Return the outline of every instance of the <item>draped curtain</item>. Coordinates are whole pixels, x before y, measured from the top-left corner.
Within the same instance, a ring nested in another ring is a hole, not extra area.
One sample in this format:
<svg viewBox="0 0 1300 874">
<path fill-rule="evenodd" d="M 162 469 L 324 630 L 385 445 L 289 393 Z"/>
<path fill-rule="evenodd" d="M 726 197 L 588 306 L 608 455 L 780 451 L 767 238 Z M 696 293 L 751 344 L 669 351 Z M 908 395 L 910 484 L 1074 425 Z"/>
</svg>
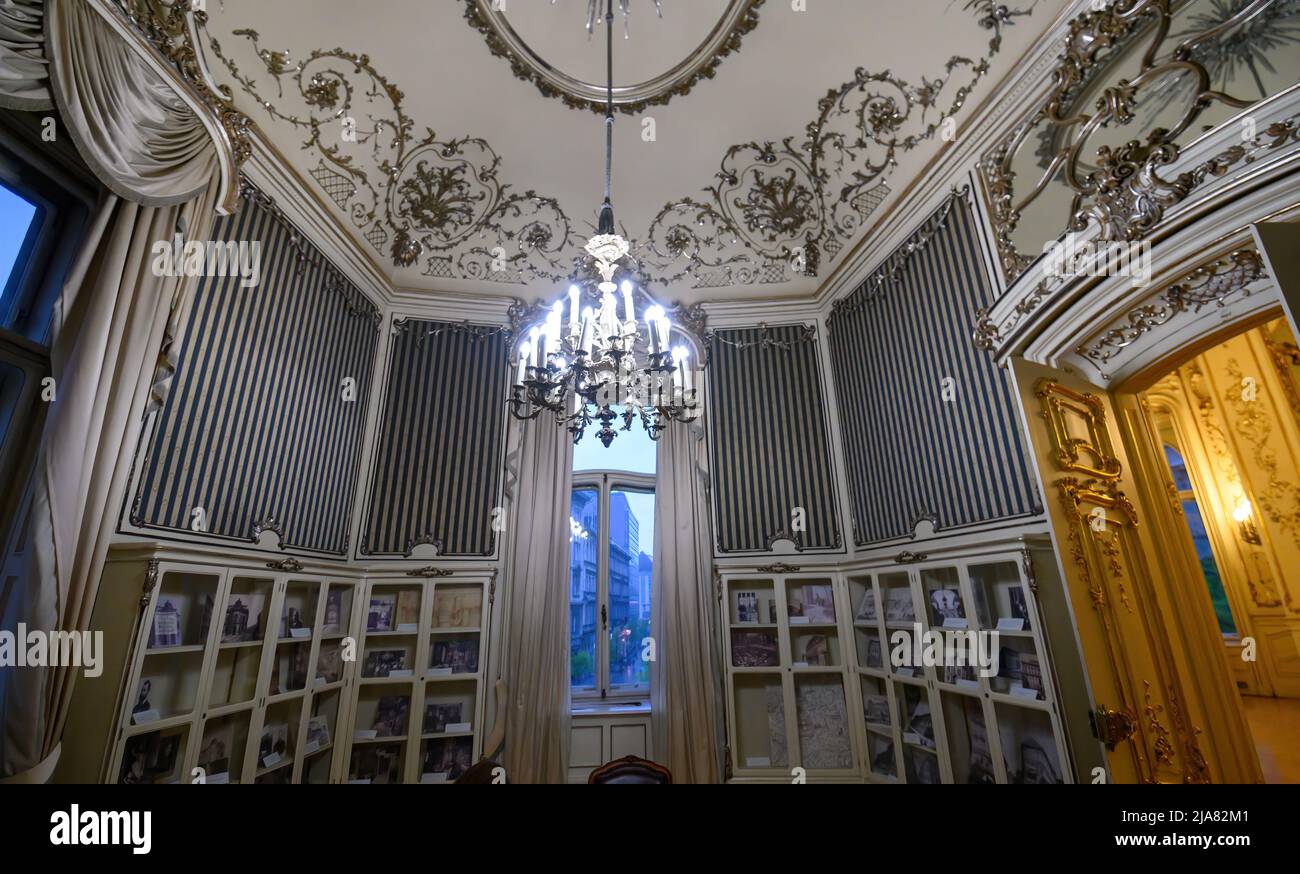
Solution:
<svg viewBox="0 0 1300 874">
<path fill-rule="evenodd" d="M 72 632 L 87 630 L 116 515 L 121 507 L 144 410 L 164 397 L 174 369 L 177 332 L 189 303 L 184 279 L 153 274 L 151 248 L 180 232 L 188 239 L 205 239 L 210 231 L 219 187 L 218 152 L 198 116 L 183 103 L 172 87 L 105 23 L 93 0 L 16 0 L 0 7 L 0 105 L 39 109 L 57 103 L 62 124 L 92 170 L 114 194 L 105 196 L 54 308 L 51 365 L 56 386 L 34 471 L 30 556 L 15 595 L 17 617 L 31 628 Z M 16 782 L 47 780 L 55 767 L 77 668 L 14 671 L 0 699 L 0 776 Z"/>
<path fill-rule="evenodd" d="M 8 0 L 0 5 L 0 107 L 32 111 L 48 110 L 53 106 L 48 81 L 48 62 L 45 55 L 44 13 L 43 0 Z"/>
<path fill-rule="evenodd" d="M 517 480 L 512 485 L 515 503 L 514 530 L 506 566 L 505 650 L 503 672 L 508 700 L 506 712 L 497 714 L 497 719 L 505 719 L 504 765 L 511 783 L 562 783 L 566 781 L 569 740 L 570 706 L 569 622 L 570 496 L 572 477 L 572 440 L 546 413 L 534 421 L 512 422 L 509 458 L 517 461 Z"/>
<path fill-rule="evenodd" d="M 651 704 L 655 757 L 672 772 L 674 783 L 717 783 L 721 774 L 721 701 L 718 646 L 712 579 L 712 540 L 708 496 L 707 448 L 702 423 L 670 424 L 658 438 L 655 520 L 656 553 L 652 581 L 653 594 L 652 627 L 656 658 L 651 669 Z"/>
</svg>

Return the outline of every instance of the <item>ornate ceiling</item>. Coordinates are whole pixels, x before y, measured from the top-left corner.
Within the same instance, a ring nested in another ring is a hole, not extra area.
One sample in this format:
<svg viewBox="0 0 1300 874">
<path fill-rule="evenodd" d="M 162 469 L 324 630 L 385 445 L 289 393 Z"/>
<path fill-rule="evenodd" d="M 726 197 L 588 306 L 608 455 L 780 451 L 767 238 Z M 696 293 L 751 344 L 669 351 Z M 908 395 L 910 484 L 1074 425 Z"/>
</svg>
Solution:
<svg viewBox="0 0 1300 874">
<path fill-rule="evenodd" d="M 629 19 L 616 21 L 615 75 L 620 114 L 615 128 L 614 203 L 621 230 L 633 243 L 637 269 L 660 298 L 691 300 L 810 295 L 835 262 L 871 226 L 873 213 L 903 189 L 939 149 L 947 117 L 960 121 L 1064 6 L 1064 0 L 908 0 L 807 0 L 805 12 L 786 0 L 662 0 L 663 17 L 656 17 L 654 0 L 631 0 Z M 223 0 L 209 5 L 203 45 L 216 76 L 296 171 L 331 205 L 338 219 L 390 274 L 399 287 L 545 297 L 583 265 L 582 245 L 593 229 L 602 188 L 603 134 L 589 100 L 603 78 L 604 40 L 586 36 L 587 0 L 375 0 L 360 7 L 350 0 Z"/>
</svg>

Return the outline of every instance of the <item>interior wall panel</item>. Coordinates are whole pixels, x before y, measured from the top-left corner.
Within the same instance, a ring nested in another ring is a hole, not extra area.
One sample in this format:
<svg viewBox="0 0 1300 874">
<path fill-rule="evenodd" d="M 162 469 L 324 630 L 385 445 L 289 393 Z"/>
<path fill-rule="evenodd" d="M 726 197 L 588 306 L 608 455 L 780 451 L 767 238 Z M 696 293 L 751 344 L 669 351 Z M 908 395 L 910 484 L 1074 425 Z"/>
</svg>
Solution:
<svg viewBox="0 0 1300 874">
<path fill-rule="evenodd" d="M 509 365 L 505 334 L 501 328 L 408 319 L 396 322 L 388 369 L 388 385 L 372 479 L 368 529 L 361 546 L 365 554 L 404 556 L 419 544 L 435 543 L 443 556 L 486 556 L 495 553 L 493 522 L 504 463 L 504 415 Z"/>
<path fill-rule="evenodd" d="M 837 303 L 827 325 L 853 515 L 855 544 L 862 546 L 912 535 L 919 521 L 929 519 L 939 531 L 1042 512 L 1027 461 L 1026 439 L 1017 416 L 1010 375 L 973 344 L 971 337 L 977 310 L 992 303 L 992 289 L 981 259 L 975 217 L 965 194 L 954 194 L 853 292 Z"/>
<path fill-rule="evenodd" d="M 838 549 L 843 545 L 836 504 L 836 491 L 819 365 L 816 330 L 804 325 L 719 330 L 712 335 L 709 368 L 709 432 L 711 436 L 717 547 L 719 553 L 770 552 L 774 538 L 789 539 L 800 549 Z"/>
<path fill-rule="evenodd" d="M 216 221 L 213 240 L 260 244 L 260 277 L 256 286 L 244 287 L 240 276 L 210 276 L 199 279 L 170 394 L 160 412 L 130 519 L 137 527 L 195 532 L 195 510 L 202 510 L 202 533 L 251 541 L 258 524 L 279 531 L 282 546 L 335 554 L 348 552 L 350 511 L 355 494 L 367 404 L 379 334 L 379 310 L 297 233 L 266 199 L 246 196 L 238 213 Z"/>
</svg>

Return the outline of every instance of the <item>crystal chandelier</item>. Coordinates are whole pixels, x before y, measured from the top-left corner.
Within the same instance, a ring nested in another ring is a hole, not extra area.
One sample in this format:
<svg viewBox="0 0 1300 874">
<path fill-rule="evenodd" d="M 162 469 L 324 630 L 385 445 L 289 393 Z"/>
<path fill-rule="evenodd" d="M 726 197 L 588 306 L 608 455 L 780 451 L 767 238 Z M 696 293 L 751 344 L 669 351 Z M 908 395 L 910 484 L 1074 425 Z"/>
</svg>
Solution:
<svg viewBox="0 0 1300 874">
<path fill-rule="evenodd" d="M 668 421 L 691 421 L 699 416 L 698 392 L 686 345 L 670 346 L 672 326 L 662 307 L 649 305 L 638 319 L 635 296 L 636 286 L 628 277 L 619 284 L 613 281 L 631 245 L 616 232 L 611 198 L 613 109 L 613 1 L 606 0 L 607 74 L 605 193 L 596 232 L 584 246 L 600 276 L 598 307 L 582 306 L 582 291 L 576 283 L 568 289 L 567 328 L 564 299 L 556 302 L 547 313 L 544 323 L 532 328 L 519 349 L 517 377 L 511 393 L 510 408 L 515 418 L 534 419 L 546 411 L 554 413 L 560 426 L 567 427 L 577 444 L 590 426 L 599 422 L 598 438 L 608 448 L 617 434 L 614 423 L 622 418 L 621 430 L 628 431 L 637 419 L 651 438 L 656 440 Z"/>
</svg>

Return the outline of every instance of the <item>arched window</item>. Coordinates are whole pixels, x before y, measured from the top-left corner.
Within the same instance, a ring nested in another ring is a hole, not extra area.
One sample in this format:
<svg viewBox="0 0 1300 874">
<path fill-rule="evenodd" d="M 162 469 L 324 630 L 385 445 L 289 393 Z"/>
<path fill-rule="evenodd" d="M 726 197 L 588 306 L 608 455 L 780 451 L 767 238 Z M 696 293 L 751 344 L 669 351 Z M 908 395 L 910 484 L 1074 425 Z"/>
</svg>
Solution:
<svg viewBox="0 0 1300 874">
<path fill-rule="evenodd" d="M 650 634 L 654 540 L 656 444 L 636 421 L 629 431 L 620 431 L 607 449 L 596 436 L 599 426 L 592 426 L 574 448 L 570 572 L 571 685 L 574 699 L 607 698 L 645 699 L 649 693 L 649 663 L 642 658 L 643 642 Z"/>
<path fill-rule="evenodd" d="M 1238 633 L 1202 514 L 1196 498 L 1184 458 L 1176 448 L 1166 443 L 1164 449 L 1183 512 L 1188 525 L 1214 609 L 1221 633 L 1225 636 L 1234 636 Z"/>
</svg>

